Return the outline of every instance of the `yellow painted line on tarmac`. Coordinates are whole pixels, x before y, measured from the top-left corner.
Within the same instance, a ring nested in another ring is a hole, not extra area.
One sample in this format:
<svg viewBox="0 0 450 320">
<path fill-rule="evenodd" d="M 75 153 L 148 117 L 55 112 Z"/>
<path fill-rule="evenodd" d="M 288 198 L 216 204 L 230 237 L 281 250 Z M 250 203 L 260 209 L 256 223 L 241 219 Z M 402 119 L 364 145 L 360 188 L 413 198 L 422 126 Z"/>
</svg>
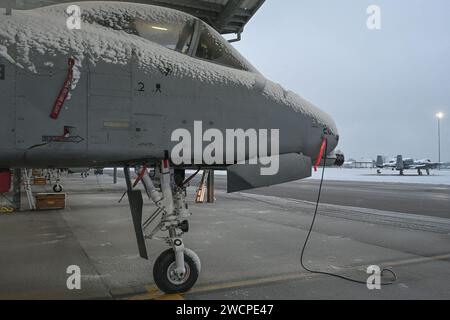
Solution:
<svg viewBox="0 0 450 320">
<path fill-rule="evenodd" d="M 242 287 L 275 283 L 279 282 L 283 282 L 291 280 L 298 280 L 320 276 L 320 274 L 307 273 L 305 274 L 299 274 L 283 275 L 250 280 L 237 281 L 220 284 L 215 284 L 202 287 L 193 288 L 189 293 L 202 293 L 221 290 L 228 289 L 232 289 Z M 382 265 L 395 266 L 409 265 L 448 259 L 450 258 L 450 254 L 444 254 L 446 255 L 441 255 L 429 257 L 422 257 L 395 261 L 382 263 Z M 366 265 L 353 267 L 356 268 L 360 268 Z"/>
<path fill-rule="evenodd" d="M 154 299 L 154 300 L 161 301 L 173 301 L 184 300 L 184 297 L 180 294 L 172 294 L 168 295 L 163 295 L 159 297 Z"/>
<path fill-rule="evenodd" d="M 383 263 L 383 265 L 392 266 L 398 266 L 414 264 L 418 264 L 427 262 L 431 262 L 435 261 L 442 260 L 450 259 L 450 254 L 443 254 L 445 255 L 440 255 L 428 257 L 424 257 L 414 258 L 396 261 L 388 262 Z"/>
<path fill-rule="evenodd" d="M 222 290 L 253 286 L 258 285 L 270 284 L 294 280 L 309 279 L 315 277 L 321 276 L 320 274 L 308 273 L 297 274 L 291 274 L 269 277 L 247 280 L 227 282 L 218 284 L 214 284 L 203 286 L 195 287 L 188 292 L 188 294 L 195 293 L 204 293 Z M 440 255 L 428 257 L 422 257 L 379 263 L 379 264 L 392 267 L 397 266 L 401 266 L 431 262 L 448 259 L 450 258 L 450 254 L 443 254 L 445 255 Z M 129 298 L 131 300 L 181 300 L 185 298 L 181 295 L 165 295 L 154 286 L 149 286 L 145 288 L 149 293 Z M 354 269 L 365 267 L 365 265 L 351 267 Z"/>
<path fill-rule="evenodd" d="M 312 274 L 293 274 L 289 275 L 285 275 L 263 278 L 230 282 L 223 283 L 197 287 L 190 290 L 188 293 L 201 293 L 222 290 L 227 289 L 231 289 L 249 286 L 274 283 L 307 278 L 310 278 L 318 275 Z M 131 297 L 130 296 L 129 300 L 184 300 L 184 297 L 181 295 L 166 295 L 154 287 L 146 287 L 148 293 Z"/>
<path fill-rule="evenodd" d="M 238 281 L 230 282 L 219 284 L 214 284 L 201 287 L 194 288 L 189 291 L 189 293 L 201 293 L 229 289 L 259 285 L 275 283 L 279 282 L 283 282 L 291 280 L 297 280 L 314 277 L 318 275 L 309 273 L 307 274 L 296 274 L 284 275 L 255 279 Z"/>
<path fill-rule="evenodd" d="M 147 293 L 142 294 L 131 297 L 129 300 L 153 300 L 157 298 L 158 297 L 163 295 L 163 293 L 159 291 L 155 286 L 151 287 L 147 286 L 146 289 Z"/>
<path fill-rule="evenodd" d="M 180 294 L 165 294 L 159 290 L 156 286 L 146 286 L 147 293 L 146 293 L 128 298 L 128 300 L 161 300 L 163 301 L 184 300 L 184 297 Z"/>
</svg>

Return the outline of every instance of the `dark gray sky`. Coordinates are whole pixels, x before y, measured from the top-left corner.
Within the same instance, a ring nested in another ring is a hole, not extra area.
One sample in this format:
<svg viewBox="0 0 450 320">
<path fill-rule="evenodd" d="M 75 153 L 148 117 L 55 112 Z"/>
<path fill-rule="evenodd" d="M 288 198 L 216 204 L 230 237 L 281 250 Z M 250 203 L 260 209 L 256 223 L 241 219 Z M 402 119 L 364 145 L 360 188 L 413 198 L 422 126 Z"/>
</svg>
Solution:
<svg viewBox="0 0 450 320">
<path fill-rule="evenodd" d="M 345 152 L 347 157 L 365 157 L 376 158 L 377 154 L 390 156 L 401 154 L 417 158 L 438 159 L 436 112 L 441 111 L 447 115 L 441 122 L 442 160 L 450 160 L 450 0 L 379 0 L 375 1 L 361 0 L 266 0 L 265 4 L 250 22 L 243 35 L 243 40 L 235 46 L 268 78 L 301 95 L 332 115 L 338 126 L 341 136 L 340 148 Z M 368 6 L 374 4 L 381 8 L 381 30 L 369 30 L 365 24 L 369 16 L 366 12 Z"/>
</svg>

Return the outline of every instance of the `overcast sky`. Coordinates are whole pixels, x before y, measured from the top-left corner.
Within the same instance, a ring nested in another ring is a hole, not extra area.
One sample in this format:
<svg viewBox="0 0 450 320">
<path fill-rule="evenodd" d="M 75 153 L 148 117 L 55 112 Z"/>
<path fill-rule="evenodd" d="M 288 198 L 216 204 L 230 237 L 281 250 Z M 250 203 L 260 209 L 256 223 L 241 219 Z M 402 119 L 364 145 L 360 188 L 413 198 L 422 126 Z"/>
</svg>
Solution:
<svg viewBox="0 0 450 320">
<path fill-rule="evenodd" d="M 346 153 L 346 157 L 365 157 L 376 158 L 377 154 L 392 156 L 400 154 L 417 158 L 438 159 L 436 112 L 441 111 L 447 115 L 442 121 L 441 132 L 442 160 L 450 160 L 450 0 L 380 0 L 376 1 L 358 0 L 266 0 L 265 4 L 250 22 L 243 35 L 243 40 L 235 46 L 268 78 L 299 94 L 330 114 L 335 120 L 341 135 L 340 148 Z M 368 5 L 377 4 L 381 9 L 381 30 L 368 30 L 366 23 L 369 16 L 366 12 Z"/>
</svg>

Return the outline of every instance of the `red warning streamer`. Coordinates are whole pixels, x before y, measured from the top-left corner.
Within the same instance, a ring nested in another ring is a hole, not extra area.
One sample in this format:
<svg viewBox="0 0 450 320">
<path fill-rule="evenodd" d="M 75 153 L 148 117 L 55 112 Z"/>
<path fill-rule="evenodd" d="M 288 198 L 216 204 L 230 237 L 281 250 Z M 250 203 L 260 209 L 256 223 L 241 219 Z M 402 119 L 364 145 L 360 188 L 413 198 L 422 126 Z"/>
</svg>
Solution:
<svg viewBox="0 0 450 320">
<path fill-rule="evenodd" d="M 75 61 L 73 58 L 69 58 L 68 62 L 69 68 L 67 76 L 57 98 L 55 102 L 51 113 L 50 116 L 53 119 L 57 119 L 62 108 L 67 98 L 73 78 L 73 67 L 75 63 Z"/>
<path fill-rule="evenodd" d="M 147 168 L 148 167 L 144 165 L 141 170 L 140 172 L 135 180 L 134 185 L 133 183 L 133 188 L 135 188 L 140 181 L 142 179 L 146 172 Z"/>
<path fill-rule="evenodd" d="M 325 149 L 327 143 L 327 139 L 325 138 L 324 137 L 322 143 L 321 147 L 320 152 L 317 159 L 316 160 L 314 168 L 314 171 L 317 172 L 317 167 L 319 166 L 320 162 L 323 157 Z"/>
</svg>

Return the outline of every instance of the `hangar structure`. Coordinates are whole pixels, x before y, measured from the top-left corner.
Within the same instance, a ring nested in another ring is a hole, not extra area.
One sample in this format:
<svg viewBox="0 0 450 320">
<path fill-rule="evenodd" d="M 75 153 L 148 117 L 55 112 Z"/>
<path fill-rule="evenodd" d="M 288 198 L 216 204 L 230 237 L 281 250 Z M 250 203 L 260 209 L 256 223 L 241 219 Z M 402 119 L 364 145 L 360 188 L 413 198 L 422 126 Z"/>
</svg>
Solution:
<svg viewBox="0 0 450 320">
<path fill-rule="evenodd" d="M 188 13 L 201 19 L 213 27 L 221 34 L 236 34 L 238 38 L 230 41 L 235 41 L 240 40 L 240 36 L 244 30 L 246 25 L 263 4 L 266 0 L 144 0 L 132 1 L 126 1 L 162 6 L 171 8 Z M 0 0 L 1 3 L 16 9 L 29 9 L 42 6 L 56 4 L 63 2 L 76 2 L 76 0 L 65 0 L 61 1 L 53 0 Z"/>
</svg>

